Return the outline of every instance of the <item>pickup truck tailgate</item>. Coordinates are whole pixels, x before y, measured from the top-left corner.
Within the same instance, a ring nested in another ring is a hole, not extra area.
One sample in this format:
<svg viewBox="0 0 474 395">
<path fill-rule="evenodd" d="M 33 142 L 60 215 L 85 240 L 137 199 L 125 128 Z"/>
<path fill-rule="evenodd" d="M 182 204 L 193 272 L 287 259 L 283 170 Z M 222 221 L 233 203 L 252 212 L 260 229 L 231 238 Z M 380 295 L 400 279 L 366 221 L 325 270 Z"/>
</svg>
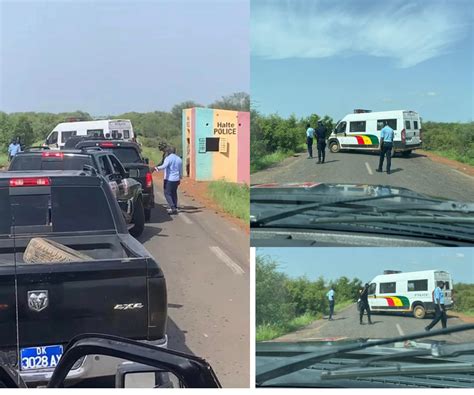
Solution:
<svg viewBox="0 0 474 395">
<path fill-rule="evenodd" d="M 81 263 L 48 265 L 50 270 L 45 270 L 45 265 L 22 265 L 17 267 L 18 281 L 18 301 L 20 346 L 24 347 L 63 343 L 67 343 L 75 335 L 94 332 L 116 335 L 137 339 L 145 339 L 147 335 L 147 302 L 146 261 L 142 259 L 132 259 L 128 262 L 108 261 Z M 37 300 L 42 292 L 47 298 L 46 306 Z"/>
</svg>

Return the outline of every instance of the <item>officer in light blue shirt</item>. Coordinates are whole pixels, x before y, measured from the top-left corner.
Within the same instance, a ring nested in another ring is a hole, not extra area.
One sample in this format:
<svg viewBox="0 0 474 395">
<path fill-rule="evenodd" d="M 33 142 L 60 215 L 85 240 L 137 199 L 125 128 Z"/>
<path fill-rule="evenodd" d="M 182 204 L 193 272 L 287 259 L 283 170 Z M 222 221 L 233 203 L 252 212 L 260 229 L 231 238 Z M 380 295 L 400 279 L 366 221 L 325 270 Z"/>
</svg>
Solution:
<svg viewBox="0 0 474 395">
<path fill-rule="evenodd" d="M 8 156 L 10 162 L 14 156 L 18 153 L 21 152 L 21 146 L 18 140 L 13 140 L 9 146 L 8 149 Z"/>
<path fill-rule="evenodd" d="M 383 166 L 384 158 L 386 155 L 387 161 L 387 174 L 391 174 L 391 160 L 393 144 L 394 136 L 394 130 L 388 125 L 388 121 L 384 121 L 384 126 L 381 131 L 380 144 L 380 150 L 379 165 L 376 171 L 381 173 L 383 170 Z"/>
<path fill-rule="evenodd" d="M 168 211 L 169 214 L 178 214 L 178 198 L 177 191 L 182 175 L 182 160 L 176 153 L 176 149 L 173 147 L 169 147 L 167 151 L 167 155 L 164 160 L 162 165 L 156 167 L 153 169 L 159 171 L 164 169 L 164 194 L 169 206 Z"/>
<path fill-rule="evenodd" d="M 425 329 L 427 331 L 431 330 L 433 326 L 434 326 L 441 320 L 443 330 L 447 327 L 447 317 L 445 309 L 445 299 L 444 290 L 445 284 L 443 281 L 439 281 L 438 284 L 433 293 L 434 305 L 435 311 L 435 315 L 432 321 Z"/>
<path fill-rule="evenodd" d="M 308 159 L 311 159 L 313 156 L 313 146 L 314 130 L 308 122 L 307 126 L 306 135 L 306 141 L 308 153 Z"/>
<path fill-rule="evenodd" d="M 333 289 L 333 287 L 332 286 L 328 292 L 327 292 L 326 296 L 328 300 L 329 304 L 329 317 L 328 319 L 329 321 L 333 320 L 332 315 L 333 317 L 334 309 L 334 305 L 335 301 L 334 299 L 335 293 Z"/>
</svg>

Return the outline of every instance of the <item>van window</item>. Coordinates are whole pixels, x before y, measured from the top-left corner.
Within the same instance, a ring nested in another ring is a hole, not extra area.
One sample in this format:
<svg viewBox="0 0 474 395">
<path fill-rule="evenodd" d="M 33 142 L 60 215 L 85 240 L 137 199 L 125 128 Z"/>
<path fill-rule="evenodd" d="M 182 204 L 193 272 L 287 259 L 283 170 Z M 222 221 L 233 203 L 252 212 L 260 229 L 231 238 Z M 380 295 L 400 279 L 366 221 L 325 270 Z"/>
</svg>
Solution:
<svg viewBox="0 0 474 395">
<path fill-rule="evenodd" d="M 414 121 L 414 129 L 418 129 L 418 121 Z"/>
<path fill-rule="evenodd" d="M 346 131 L 346 122 L 340 122 L 337 127 L 336 130 L 336 134 L 341 133 L 347 132 Z"/>
<path fill-rule="evenodd" d="M 408 284 L 407 289 L 408 292 L 421 291 L 427 291 L 428 289 L 428 280 L 426 279 L 422 280 L 409 280 L 407 284 Z"/>
<path fill-rule="evenodd" d="M 374 295 L 376 290 L 376 283 L 371 283 L 369 287 L 368 294 L 370 295 Z"/>
<path fill-rule="evenodd" d="M 64 143 L 71 137 L 74 136 L 76 136 L 77 132 L 75 131 L 66 131 L 61 133 L 61 142 Z"/>
<path fill-rule="evenodd" d="M 448 280 L 447 282 L 446 280 L 444 289 L 446 290 L 450 290 L 450 285 Z"/>
<path fill-rule="evenodd" d="M 411 130 L 411 122 L 408 120 L 406 120 L 405 123 L 405 129 L 409 130 L 410 128 Z"/>
<path fill-rule="evenodd" d="M 47 141 L 48 144 L 57 144 L 58 140 L 58 132 L 56 131 L 54 131 L 50 136 Z"/>
<path fill-rule="evenodd" d="M 380 119 L 382 120 L 377 120 L 377 130 L 381 130 L 384 126 L 386 121 L 388 124 L 388 126 L 394 130 L 397 130 L 397 119 Z"/>
<path fill-rule="evenodd" d="M 87 136 L 99 137 L 103 137 L 103 129 L 89 129 L 91 130 L 87 130 Z"/>
<path fill-rule="evenodd" d="M 366 131 L 366 121 L 356 121 L 352 122 L 351 120 L 350 125 L 350 131 L 351 133 L 364 132 Z"/>
<path fill-rule="evenodd" d="M 123 138 L 125 139 L 129 139 L 130 137 L 130 131 L 128 130 L 123 130 Z"/>
<path fill-rule="evenodd" d="M 390 282 L 386 283 L 380 283 L 380 292 L 381 294 L 390 293 L 395 293 L 396 291 L 396 282 Z"/>
</svg>

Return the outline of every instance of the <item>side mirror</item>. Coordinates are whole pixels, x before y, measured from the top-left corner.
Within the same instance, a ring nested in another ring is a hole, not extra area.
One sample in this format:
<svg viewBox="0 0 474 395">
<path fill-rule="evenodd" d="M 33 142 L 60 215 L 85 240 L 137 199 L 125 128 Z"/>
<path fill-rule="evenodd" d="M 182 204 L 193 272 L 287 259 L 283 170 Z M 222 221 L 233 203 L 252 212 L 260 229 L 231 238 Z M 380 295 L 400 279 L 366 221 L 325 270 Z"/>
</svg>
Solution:
<svg viewBox="0 0 474 395">
<path fill-rule="evenodd" d="M 67 346 L 55 369 L 47 386 L 49 388 L 58 388 L 63 387 L 67 376 L 78 360 L 84 357 L 100 355 L 112 357 L 133 363 L 128 367 L 123 364 L 119 365 L 116 378 L 125 384 L 128 374 L 151 373 L 158 376 L 170 374 L 174 375 L 182 385 L 188 388 L 222 388 L 212 368 L 204 359 L 198 357 L 132 340 L 115 336 L 99 334 L 85 334 L 73 338 Z"/>
<path fill-rule="evenodd" d="M 118 366 L 115 378 L 115 388 L 174 388 L 182 386 L 178 378 L 167 371 L 149 366 L 132 362 L 125 362 Z"/>
</svg>

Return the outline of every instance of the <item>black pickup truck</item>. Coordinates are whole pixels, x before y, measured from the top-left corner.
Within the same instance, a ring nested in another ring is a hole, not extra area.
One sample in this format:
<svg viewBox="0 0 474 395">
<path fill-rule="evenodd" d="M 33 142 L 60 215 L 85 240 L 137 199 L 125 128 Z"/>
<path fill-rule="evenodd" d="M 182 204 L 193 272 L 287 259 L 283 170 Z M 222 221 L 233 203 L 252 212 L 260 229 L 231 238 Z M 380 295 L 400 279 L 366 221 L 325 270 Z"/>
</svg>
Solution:
<svg viewBox="0 0 474 395">
<path fill-rule="evenodd" d="M 127 232 L 127 227 L 118 204 L 104 178 L 87 171 L 50 171 L 46 172 L 0 172 L 0 351 L 10 356 L 12 365 L 20 366 L 22 379 L 28 383 L 38 384 L 47 382 L 66 345 L 73 337 L 85 333 L 100 333 L 130 338 L 166 348 L 167 293 L 164 275 L 159 265 L 147 250 Z M 58 243 L 91 258 L 90 259 L 65 262 L 26 263 L 25 250 L 33 237 Z M 88 356 L 77 363 L 68 375 L 69 382 L 115 374 L 118 360 L 100 356 Z M 17 356 L 17 318 L 19 340 Z M 17 294 L 15 298 L 15 279 Z"/>
<path fill-rule="evenodd" d="M 100 147 L 101 149 L 111 151 L 120 161 L 128 173 L 130 177 L 138 181 L 142 186 L 143 203 L 146 222 L 151 219 L 151 209 L 155 206 L 154 197 L 154 191 L 152 175 L 148 162 L 148 158 L 143 157 L 140 146 L 137 143 L 120 140 L 103 140 L 83 138 L 76 143 L 74 148 L 79 149 L 84 149 L 92 147 Z"/>
<path fill-rule="evenodd" d="M 52 150 L 38 148 L 40 149 L 28 149 L 16 155 L 11 162 L 8 171 L 53 170 L 81 170 L 86 166 L 92 167 L 107 180 L 119 203 L 126 221 L 130 226 L 129 232 L 135 237 L 140 236 L 144 230 L 145 224 L 144 199 L 142 186 L 138 181 L 131 177 L 125 170 L 119 159 L 111 152 L 102 150 L 101 148 L 85 148 L 81 150 Z"/>
</svg>

